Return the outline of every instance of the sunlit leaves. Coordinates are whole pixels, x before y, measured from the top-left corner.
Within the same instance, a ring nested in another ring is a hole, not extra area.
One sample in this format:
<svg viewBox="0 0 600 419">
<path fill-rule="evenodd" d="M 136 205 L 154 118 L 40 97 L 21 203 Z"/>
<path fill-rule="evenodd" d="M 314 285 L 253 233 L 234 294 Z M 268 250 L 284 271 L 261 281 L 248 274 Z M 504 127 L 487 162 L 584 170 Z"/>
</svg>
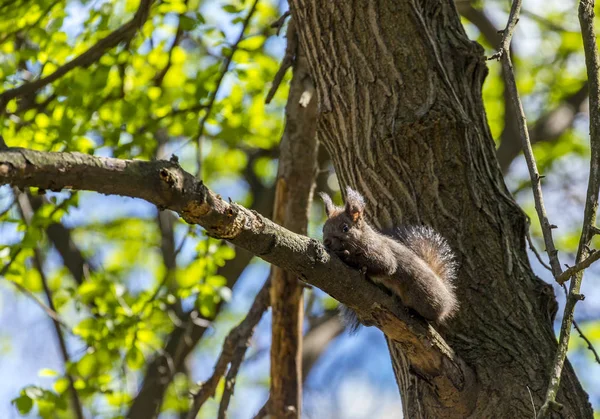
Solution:
<svg viewBox="0 0 600 419">
<path fill-rule="evenodd" d="M 56 411 L 65 411 L 67 407 L 66 399 L 53 392 L 36 386 L 29 386 L 22 390 L 20 396 L 12 400 L 12 402 L 21 414 L 26 414 L 30 412 L 35 405 L 38 410 L 39 416 L 45 419 L 56 417 Z"/>
<path fill-rule="evenodd" d="M 205 181 L 212 184 L 224 180 L 244 186 L 244 178 L 256 169 L 259 181 L 269 183 L 274 167 L 269 153 L 248 171 L 249 155 L 257 149 L 269 150 L 277 146 L 282 129 L 282 108 L 286 92 L 285 81 L 273 103 L 266 108 L 263 99 L 279 64 L 268 42 L 269 24 L 278 17 L 277 4 L 261 1 L 216 95 L 215 90 L 250 3 L 237 1 L 170 0 L 154 3 L 148 20 L 129 42 L 119 44 L 85 66 L 73 69 L 26 99 L 10 100 L 0 120 L 3 135 L 9 145 L 50 151 L 74 151 L 127 158 L 156 159 L 159 139 L 166 141 L 186 169 L 195 170 L 195 147 L 201 118 L 208 117 L 202 140 Z M 168 269 L 164 256 L 165 241 L 154 215 L 120 214 L 117 207 L 100 207 L 74 219 L 70 216 L 78 195 L 71 202 L 59 200 L 42 205 L 27 228 L 16 211 L 8 211 L 0 220 L 12 230 L 11 246 L 0 250 L 0 264 L 9 262 L 17 249 L 21 249 L 5 276 L 33 293 L 42 295 L 41 278 L 32 261 L 33 249 L 40 246 L 43 257 L 51 261 L 45 271 L 55 308 L 67 321 L 71 361 L 65 368 L 85 406 L 98 402 L 117 415 L 132 401 L 131 388 L 122 388 L 123 375 L 143 373 L 145 365 L 164 349 L 166 336 L 178 327 L 177 313 L 195 308 L 202 317 L 213 318 L 219 305 L 231 298 L 230 280 L 217 271 L 236 255 L 233 247 L 190 231 L 181 221 L 174 221 L 174 246 L 183 245 L 174 268 Z M 85 2 L 44 0 L 32 3 L 18 1 L 0 20 L 0 83 L 3 91 L 49 75 L 128 21 L 140 6 L 140 0 Z M 36 410 L 42 418 L 66 407 L 70 389 L 65 370 L 41 370 L 43 378 L 54 380 L 48 388 L 30 387 L 14 397 L 16 409 L 22 412 Z M 89 263 L 79 284 L 54 250 L 46 230 L 51 224 L 66 221 L 73 241 Z M 188 380 L 179 375 L 165 397 L 165 409 L 183 410 L 187 402 Z"/>
</svg>

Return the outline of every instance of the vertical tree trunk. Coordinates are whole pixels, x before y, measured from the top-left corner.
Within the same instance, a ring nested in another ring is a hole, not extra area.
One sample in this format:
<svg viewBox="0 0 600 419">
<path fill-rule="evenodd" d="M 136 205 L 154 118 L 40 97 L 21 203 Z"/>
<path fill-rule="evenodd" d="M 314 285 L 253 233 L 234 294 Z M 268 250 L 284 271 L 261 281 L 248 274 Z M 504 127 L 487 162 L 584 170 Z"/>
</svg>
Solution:
<svg viewBox="0 0 600 419">
<path fill-rule="evenodd" d="M 288 27 L 288 52 L 295 56 L 294 70 L 286 108 L 286 123 L 280 146 L 280 156 L 274 208 L 274 221 L 292 231 L 306 235 L 310 208 L 317 170 L 317 152 L 316 127 L 317 102 L 308 72 L 306 59 L 298 47 L 297 34 L 292 20 Z M 274 265 L 271 292 L 272 315 L 273 319 L 271 353 L 271 388 L 268 409 L 271 416 L 277 418 L 299 418 L 301 413 L 302 373 L 302 329 L 304 311 L 303 302 L 303 288 L 295 275 Z M 312 96 L 307 103 L 300 104 L 302 96 L 308 94 Z"/>
<path fill-rule="evenodd" d="M 319 95 L 321 108 L 317 136 L 331 154 L 341 184 L 352 186 L 364 194 L 368 202 L 368 215 L 376 226 L 382 228 L 401 223 L 422 223 L 433 226 L 449 239 L 458 256 L 460 271 L 457 285 L 461 308 L 459 314 L 441 332 L 457 354 L 475 371 L 479 389 L 472 417 L 520 418 L 532 416 L 542 403 L 556 342 L 547 310 L 550 296 L 540 291 L 544 286 L 531 270 L 525 248 L 526 218 L 505 187 L 482 103 L 481 88 L 487 72 L 482 48 L 467 38 L 451 0 L 359 0 L 340 2 L 321 0 L 290 0 L 291 8 Z M 471 409 L 460 403 L 453 405 L 437 391 L 435 378 L 410 366 L 398 342 L 388 340 L 392 361 L 407 418 L 465 417 Z M 565 407 L 558 416 L 572 418 L 591 418 L 592 410 L 572 368 L 567 363 L 558 400 Z"/>
</svg>

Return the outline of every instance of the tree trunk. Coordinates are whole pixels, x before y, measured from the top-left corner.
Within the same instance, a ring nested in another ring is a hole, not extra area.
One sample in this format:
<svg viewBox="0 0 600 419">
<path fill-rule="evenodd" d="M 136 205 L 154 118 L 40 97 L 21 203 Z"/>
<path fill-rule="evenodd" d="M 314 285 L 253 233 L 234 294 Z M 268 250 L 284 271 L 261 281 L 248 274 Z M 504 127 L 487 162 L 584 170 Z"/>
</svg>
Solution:
<svg viewBox="0 0 600 419">
<path fill-rule="evenodd" d="M 446 401 L 434 376 L 411 366 L 401 344 L 387 337 L 406 418 L 471 417 L 531 418 L 541 405 L 548 382 L 550 366 L 557 344 L 547 310 L 554 297 L 543 291 L 543 284 L 532 272 L 525 249 L 526 218 L 506 188 L 498 164 L 482 101 L 481 90 L 487 71 L 482 48 L 467 38 L 453 3 L 448 0 L 381 1 L 360 0 L 341 2 L 322 0 L 290 0 L 291 10 L 316 83 L 321 107 L 317 136 L 331 154 L 341 184 L 352 186 L 364 194 L 368 202 L 368 216 L 377 227 L 383 228 L 402 223 L 421 223 L 433 226 L 447 238 L 458 255 L 460 270 L 457 286 L 461 308 L 456 318 L 440 331 L 452 348 L 475 372 L 477 384 L 473 390 L 472 403 Z M 569 363 L 564 368 L 558 400 L 564 407 L 555 417 L 592 418 L 592 409 Z"/>
<path fill-rule="evenodd" d="M 315 96 L 306 103 L 301 100 L 304 94 L 313 93 L 314 88 L 310 79 L 305 56 L 298 48 L 297 34 L 294 28 L 293 22 L 289 22 L 287 35 L 288 45 L 286 52 L 295 57 L 286 110 L 285 128 L 280 145 L 280 155 L 273 216 L 273 220 L 291 231 L 306 235 L 308 226 L 310 208 L 317 170 L 317 152 L 316 129 L 317 101 Z M 274 266 L 272 272 L 271 301 L 272 317 L 271 370 L 271 384 L 268 410 L 270 415 L 277 418 L 301 418 L 302 392 L 302 341 L 304 310 L 303 287 L 294 273 Z"/>
</svg>

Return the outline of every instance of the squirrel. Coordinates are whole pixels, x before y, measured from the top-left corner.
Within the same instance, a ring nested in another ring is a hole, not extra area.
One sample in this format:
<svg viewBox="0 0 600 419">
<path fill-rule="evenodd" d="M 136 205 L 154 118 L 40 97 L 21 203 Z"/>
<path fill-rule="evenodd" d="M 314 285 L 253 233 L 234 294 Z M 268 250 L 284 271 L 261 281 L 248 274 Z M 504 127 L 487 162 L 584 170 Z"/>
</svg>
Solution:
<svg viewBox="0 0 600 419">
<path fill-rule="evenodd" d="M 385 234 L 374 229 L 364 219 L 365 200 L 361 194 L 347 187 L 345 207 L 338 207 L 334 205 L 330 196 L 325 193 L 320 194 L 325 206 L 327 219 L 323 227 L 323 240 L 325 248 L 336 255 L 349 266 L 359 269 L 373 281 L 382 285 L 401 300 L 405 306 L 412 309 L 427 320 L 442 324 L 457 312 L 458 304 L 454 284 L 457 269 L 454 254 L 446 240 L 432 228 L 424 226 L 408 226 L 396 228 Z M 360 326 L 355 313 L 344 305 L 341 309 L 342 315 L 353 332 Z"/>
</svg>

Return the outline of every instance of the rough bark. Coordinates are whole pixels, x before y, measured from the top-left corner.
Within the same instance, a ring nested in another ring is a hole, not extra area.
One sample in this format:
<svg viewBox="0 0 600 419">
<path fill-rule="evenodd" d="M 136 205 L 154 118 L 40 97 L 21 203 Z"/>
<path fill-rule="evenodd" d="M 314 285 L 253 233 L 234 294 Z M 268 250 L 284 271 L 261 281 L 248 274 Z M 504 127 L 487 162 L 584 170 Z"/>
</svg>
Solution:
<svg viewBox="0 0 600 419">
<path fill-rule="evenodd" d="M 317 170 L 317 152 L 316 129 L 317 103 L 305 56 L 298 48 L 297 37 L 293 22 L 289 23 L 287 36 L 289 54 L 296 57 L 286 110 L 286 123 L 280 146 L 280 154 L 273 218 L 275 222 L 297 233 L 306 235 L 310 208 Z M 272 324 L 271 367 L 271 382 L 269 412 L 275 418 L 297 418 L 301 416 L 302 391 L 302 328 L 304 312 L 303 301 L 303 287 L 293 273 L 274 266 L 271 290 Z M 308 103 L 301 102 L 302 94 L 311 94 Z"/>
<path fill-rule="evenodd" d="M 439 230 L 450 240 L 461 265 L 457 288 L 462 307 L 457 317 L 441 331 L 453 348 L 476 372 L 478 392 L 473 392 L 476 402 L 472 417 L 532 417 L 534 412 L 528 388 L 538 409 L 543 401 L 553 354 L 556 350 L 556 339 L 545 312 L 546 301 L 539 296 L 539 280 L 533 275 L 525 250 L 526 219 L 505 187 L 486 120 L 480 89 L 487 72 L 481 47 L 467 39 L 453 2 L 428 0 L 372 2 L 365 0 L 332 3 L 324 0 L 291 0 L 291 6 L 316 84 L 322 108 L 317 135 L 331 154 L 341 185 L 351 185 L 366 196 L 370 218 L 377 227 L 388 227 L 400 223 L 425 223 Z M 470 410 L 463 402 L 450 404 L 430 375 L 414 367 L 409 349 L 386 333 L 403 403 L 405 418 L 464 417 Z M 568 363 L 563 373 L 558 399 L 564 406 L 561 417 L 590 418 L 592 413 L 587 397 Z"/>
</svg>

